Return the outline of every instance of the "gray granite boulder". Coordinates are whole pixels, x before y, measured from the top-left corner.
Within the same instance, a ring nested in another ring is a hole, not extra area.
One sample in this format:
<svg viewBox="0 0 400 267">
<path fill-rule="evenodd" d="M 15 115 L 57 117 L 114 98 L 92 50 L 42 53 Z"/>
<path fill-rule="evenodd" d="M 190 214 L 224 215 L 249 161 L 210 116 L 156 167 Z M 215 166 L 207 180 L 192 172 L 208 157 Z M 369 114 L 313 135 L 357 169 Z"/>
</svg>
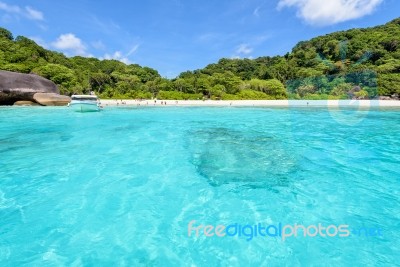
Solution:
<svg viewBox="0 0 400 267">
<path fill-rule="evenodd" d="M 33 74 L 25 74 L 0 70 L 0 105 L 11 105 L 18 101 L 29 101 L 36 102 L 33 97 L 37 93 L 51 93 L 60 94 L 59 90 L 54 82 L 37 75 Z"/>
</svg>

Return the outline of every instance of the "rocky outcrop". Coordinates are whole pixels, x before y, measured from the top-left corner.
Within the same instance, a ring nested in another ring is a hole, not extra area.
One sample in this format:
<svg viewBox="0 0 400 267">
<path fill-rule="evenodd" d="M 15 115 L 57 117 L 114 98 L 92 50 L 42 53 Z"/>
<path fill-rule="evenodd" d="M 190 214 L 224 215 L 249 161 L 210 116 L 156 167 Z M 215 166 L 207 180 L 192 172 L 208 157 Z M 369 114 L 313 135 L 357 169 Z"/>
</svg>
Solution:
<svg viewBox="0 0 400 267">
<path fill-rule="evenodd" d="M 35 95 L 34 93 L 33 99 L 38 103 L 45 106 L 66 106 L 71 101 L 70 97 L 53 93 L 36 93 Z"/>
<path fill-rule="evenodd" d="M 396 93 L 394 94 L 390 97 L 394 100 L 400 100 L 400 98 L 399 94 Z"/>
<path fill-rule="evenodd" d="M 398 100 L 396 101 L 400 100 L 400 98 L 399 94 L 396 93 L 390 96 L 381 96 L 380 95 L 379 100 Z"/>
<path fill-rule="evenodd" d="M 41 105 L 35 102 L 29 101 L 18 101 L 16 102 L 12 105 L 17 106 L 39 106 Z"/>
<path fill-rule="evenodd" d="M 11 105 L 18 101 L 29 101 L 36 102 L 34 99 L 34 95 L 37 93 L 50 93 L 59 94 L 59 90 L 56 85 L 56 84 L 49 80 L 37 75 L 33 74 L 25 74 L 0 70 L 0 105 Z"/>
</svg>

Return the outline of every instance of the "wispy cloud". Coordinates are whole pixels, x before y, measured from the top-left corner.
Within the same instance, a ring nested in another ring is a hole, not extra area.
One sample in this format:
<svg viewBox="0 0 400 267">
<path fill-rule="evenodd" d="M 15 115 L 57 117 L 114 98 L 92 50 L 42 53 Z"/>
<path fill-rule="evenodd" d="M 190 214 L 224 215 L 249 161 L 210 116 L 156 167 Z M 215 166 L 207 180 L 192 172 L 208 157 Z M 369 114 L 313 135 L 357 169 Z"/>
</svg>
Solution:
<svg viewBox="0 0 400 267">
<path fill-rule="evenodd" d="M 75 55 L 88 56 L 86 47 L 80 38 L 76 37 L 75 35 L 71 33 L 66 33 L 68 34 L 63 34 L 59 36 L 57 40 L 51 44 L 54 48 L 61 50 L 69 54 Z"/>
<path fill-rule="evenodd" d="M 259 14 L 261 7 L 256 7 L 253 12 L 253 15 L 257 17 L 260 17 L 260 12 Z"/>
<path fill-rule="evenodd" d="M 215 33 L 211 32 L 207 32 L 209 33 L 204 33 L 199 35 L 195 37 L 196 41 L 200 42 L 204 42 L 206 43 L 214 41 L 220 38 L 220 34 Z"/>
<path fill-rule="evenodd" d="M 201 43 L 202 45 L 206 45 L 208 49 L 215 50 L 226 49 L 226 44 L 234 42 L 238 43 L 237 38 L 238 40 L 238 37 L 236 33 L 230 33 L 210 32 L 206 32 L 199 35 L 194 36 L 193 42 L 197 43 Z"/>
<path fill-rule="evenodd" d="M 3 2 L 0 2 L 0 10 L 2 10 L 8 13 L 21 13 L 22 11 L 22 10 L 19 6 L 13 5 L 9 5 Z"/>
<path fill-rule="evenodd" d="M 92 41 L 91 46 L 98 50 L 105 50 L 106 48 L 106 47 L 102 41 L 100 40 L 94 42 L 93 43 Z"/>
<path fill-rule="evenodd" d="M 298 9 L 297 16 L 304 20 L 309 24 L 321 26 L 334 24 L 354 19 L 359 18 L 372 13 L 384 0 L 332 0 L 328 1 L 314 0 L 280 0 L 278 4 L 278 10 L 288 7 L 294 7 Z"/>
<path fill-rule="evenodd" d="M 216 51 L 221 54 L 227 57 L 236 58 L 244 58 L 242 57 L 250 58 L 250 55 L 267 40 L 271 38 L 271 34 L 267 32 L 264 32 L 256 34 L 251 33 L 239 35 L 235 33 L 227 33 L 208 32 L 201 34 L 194 37 L 193 41 L 197 43 L 201 43 L 202 46 L 206 45 L 209 50 Z M 225 53 L 231 49 L 231 55 Z M 232 46 L 227 44 L 236 44 L 232 50 Z"/>
<path fill-rule="evenodd" d="M 239 45 L 235 52 L 237 53 L 235 54 L 240 54 L 247 55 L 251 53 L 252 53 L 253 49 L 247 44 L 242 44 L 240 45 Z"/>
<path fill-rule="evenodd" d="M 265 8 L 264 8 L 267 3 L 268 2 L 263 1 L 265 2 L 263 2 L 253 10 L 253 16 L 257 17 L 257 18 L 261 17 L 262 14 Z"/>
<path fill-rule="evenodd" d="M 44 17 L 42 12 L 35 9 L 31 7 L 27 6 L 26 8 L 25 6 L 25 9 L 27 17 L 33 20 L 44 20 Z"/>
<path fill-rule="evenodd" d="M 249 55 L 253 52 L 253 48 L 248 44 L 240 44 L 235 50 L 234 55 L 231 57 L 236 59 L 244 57 L 249 57 Z"/>
<path fill-rule="evenodd" d="M 139 48 L 140 46 L 141 45 L 138 44 L 134 45 L 126 55 L 128 57 L 135 53 Z"/>
<path fill-rule="evenodd" d="M 118 24 L 111 20 L 106 21 L 104 20 L 99 19 L 98 17 L 94 15 L 91 15 L 90 14 L 88 23 L 90 23 L 96 27 L 94 28 L 105 34 L 113 35 L 119 32 L 121 28 Z"/>
<path fill-rule="evenodd" d="M 32 40 L 38 44 L 39 45 L 47 49 L 49 48 L 49 46 L 41 37 L 33 36 L 29 36 L 28 38 Z"/>
<path fill-rule="evenodd" d="M 110 54 L 106 53 L 101 59 L 108 59 L 108 60 L 112 59 L 120 61 L 126 64 L 132 64 L 132 61 L 128 58 L 135 53 L 136 53 L 140 46 L 140 44 L 136 44 L 130 49 L 128 53 L 125 54 L 120 51 L 115 51 L 114 53 Z"/>
<path fill-rule="evenodd" d="M 33 8 L 29 6 L 22 7 L 15 5 L 10 5 L 6 3 L 0 1 L 0 9 L 8 14 L 12 14 L 18 16 L 22 16 L 31 20 L 42 21 L 44 20 L 44 16 L 42 12 Z"/>
<path fill-rule="evenodd" d="M 105 54 L 103 58 L 101 59 L 105 59 L 110 60 L 112 59 L 120 61 L 126 64 L 131 64 L 131 62 L 127 57 L 126 55 L 122 55 L 124 54 L 120 51 L 116 51 L 112 54 Z"/>
</svg>

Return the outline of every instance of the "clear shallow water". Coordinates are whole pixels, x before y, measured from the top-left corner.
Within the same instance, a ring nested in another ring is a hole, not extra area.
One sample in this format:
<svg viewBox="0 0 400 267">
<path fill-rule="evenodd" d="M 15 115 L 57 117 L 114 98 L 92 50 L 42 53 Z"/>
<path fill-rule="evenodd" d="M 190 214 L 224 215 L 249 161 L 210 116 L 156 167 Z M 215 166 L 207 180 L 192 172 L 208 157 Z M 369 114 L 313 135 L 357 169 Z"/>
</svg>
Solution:
<svg viewBox="0 0 400 267">
<path fill-rule="evenodd" d="M 0 266 L 109 266 L 113 265 L 128 266 L 294 266 L 393 265 L 399 262 L 400 244 L 400 163 L 400 112 L 393 110 L 357 110 L 238 108 L 151 108 L 135 109 L 111 108 L 99 113 L 80 114 L 61 108 L 0 108 Z M 294 224 L 313 225 L 347 224 L 352 228 L 382 228 L 382 236 L 351 235 L 345 238 L 301 237 L 283 240 L 278 237 L 255 237 L 249 242 L 243 237 L 188 237 L 188 223 L 195 219 L 197 224 Z"/>
</svg>

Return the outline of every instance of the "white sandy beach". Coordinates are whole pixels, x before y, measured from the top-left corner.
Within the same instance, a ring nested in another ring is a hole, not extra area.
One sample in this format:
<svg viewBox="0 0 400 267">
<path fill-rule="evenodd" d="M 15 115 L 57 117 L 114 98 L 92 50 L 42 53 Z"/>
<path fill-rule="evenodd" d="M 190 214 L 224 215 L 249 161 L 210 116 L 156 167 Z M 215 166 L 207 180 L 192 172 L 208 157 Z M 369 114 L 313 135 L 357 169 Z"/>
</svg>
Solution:
<svg viewBox="0 0 400 267">
<path fill-rule="evenodd" d="M 101 100 L 101 104 L 103 107 L 114 106 L 162 106 L 166 107 L 177 106 L 206 106 L 227 107 L 231 106 L 238 107 L 311 107 L 353 107 L 357 108 L 362 107 L 395 107 L 400 108 L 400 101 L 390 100 L 231 100 L 177 100 Z"/>
</svg>

